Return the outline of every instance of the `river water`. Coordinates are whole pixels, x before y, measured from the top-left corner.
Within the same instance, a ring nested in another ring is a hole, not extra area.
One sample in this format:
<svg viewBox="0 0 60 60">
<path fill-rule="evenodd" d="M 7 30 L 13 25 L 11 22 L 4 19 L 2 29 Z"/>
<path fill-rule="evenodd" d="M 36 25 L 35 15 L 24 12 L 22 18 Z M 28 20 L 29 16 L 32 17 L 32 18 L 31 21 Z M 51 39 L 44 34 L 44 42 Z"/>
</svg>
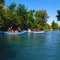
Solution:
<svg viewBox="0 0 60 60">
<path fill-rule="evenodd" d="M 0 60 L 60 60 L 60 31 L 49 31 L 43 34 L 39 34 L 27 33 L 19 35 L 1 35 L 0 33 Z"/>
</svg>

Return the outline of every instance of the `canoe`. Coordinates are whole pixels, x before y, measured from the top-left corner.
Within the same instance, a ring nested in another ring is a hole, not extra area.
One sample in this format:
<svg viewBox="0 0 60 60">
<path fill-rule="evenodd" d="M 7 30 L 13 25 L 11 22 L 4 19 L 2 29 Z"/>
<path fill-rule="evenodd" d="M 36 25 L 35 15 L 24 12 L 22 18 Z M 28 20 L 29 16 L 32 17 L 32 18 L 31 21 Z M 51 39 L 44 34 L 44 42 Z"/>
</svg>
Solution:
<svg viewBox="0 0 60 60">
<path fill-rule="evenodd" d="M 28 33 L 45 33 L 45 30 L 41 31 L 28 31 Z"/>
<path fill-rule="evenodd" d="M 45 33 L 45 31 L 38 31 L 36 32 L 31 32 L 34 33 Z"/>
<path fill-rule="evenodd" d="M 25 31 L 17 32 L 4 32 L 4 34 L 22 34 L 27 32 L 26 29 Z"/>
</svg>

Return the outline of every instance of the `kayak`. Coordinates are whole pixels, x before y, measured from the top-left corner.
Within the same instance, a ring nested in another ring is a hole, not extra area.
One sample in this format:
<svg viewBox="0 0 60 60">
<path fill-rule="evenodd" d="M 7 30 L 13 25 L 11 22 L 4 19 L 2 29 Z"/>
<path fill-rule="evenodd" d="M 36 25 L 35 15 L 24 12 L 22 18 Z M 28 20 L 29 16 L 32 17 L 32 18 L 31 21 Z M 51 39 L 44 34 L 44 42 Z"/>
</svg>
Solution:
<svg viewBox="0 0 60 60">
<path fill-rule="evenodd" d="M 45 31 L 36 31 L 38 32 L 35 31 L 31 33 L 45 33 Z"/>
<path fill-rule="evenodd" d="M 26 29 L 25 31 L 17 32 L 4 32 L 4 34 L 22 34 L 27 32 Z"/>
<path fill-rule="evenodd" d="M 31 33 L 45 33 L 45 31 L 38 31 L 36 32 L 37 31 Z"/>
<path fill-rule="evenodd" d="M 45 30 L 41 31 L 28 31 L 28 33 L 45 33 Z"/>
</svg>

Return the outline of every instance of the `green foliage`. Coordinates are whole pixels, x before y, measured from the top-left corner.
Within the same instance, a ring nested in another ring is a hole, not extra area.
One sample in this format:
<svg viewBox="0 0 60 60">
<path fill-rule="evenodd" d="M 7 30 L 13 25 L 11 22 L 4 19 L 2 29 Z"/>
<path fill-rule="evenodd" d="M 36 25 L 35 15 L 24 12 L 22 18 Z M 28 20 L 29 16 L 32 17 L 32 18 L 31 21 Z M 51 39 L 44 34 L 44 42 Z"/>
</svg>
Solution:
<svg viewBox="0 0 60 60">
<path fill-rule="evenodd" d="M 36 24 L 39 24 L 35 26 L 38 26 L 38 28 L 43 29 L 43 26 L 46 24 L 48 16 L 46 11 L 44 10 L 37 10 L 35 13 L 35 20 Z"/>
<path fill-rule="evenodd" d="M 4 4 L 0 3 L 0 26 L 3 26 L 4 21 L 3 23 L 4 17 L 4 12 L 3 5 Z"/>
<path fill-rule="evenodd" d="M 54 20 L 52 23 L 52 26 L 53 30 L 58 30 L 58 26 L 59 28 L 58 24 L 58 22 L 57 24 Z"/>
<path fill-rule="evenodd" d="M 5 2 L 5 0 L 0 0 L 0 4 L 4 4 Z"/>
<path fill-rule="evenodd" d="M 32 28 L 32 26 L 34 22 L 34 16 L 33 18 L 34 14 L 34 11 L 32 10 L 28 11 L 27 14 L 26 18 L 27 18 L 26 24 L 27 28 Z"/>
<path fill-rule="evenodd" d="M 15 10 L 16 4 L 14 2 L 12 3 L 11 4 L 8 8 L 11 10 Z"/>
<path fill-rule="evenodd" d="M 41 30 L 39 29 L 44 29 L 44 27 L 47 21 L 48 16 L 46 10 L 40 10 L 34 11 L 36 10 L 30 10 L 28 11 L 26 7 L 24 6 L 26 5 L 19 4 L 16 8 L 16 4 L 14 3 L 10 3 L 12 4 L 8 6 L 7 9 L 3 9 L 4 7 L 4 5 L 2 4 L 0 4 L 0 26 L 4 27 L 6 30 L 10 27 L 11 27 L 11 26 L 15 29 L 19 27 L 22 29 L 29 29 L 27 28 L 36 29 L 34 28 Z M 4 3 L 4 2 L 3 1 L 3 3 Z"/>
<path fill-rule="evenodd" d="M 47 23 L 43 26 L 44 30 L 51 30 L 53 28 Z"/>
<path fill-rule="evenodd" d="M 57 14 L 59 15 L 56 15 L 58 22 L 60 19 L 60 10 L 57 10 Z"/>
<path fill-rule="evenodd" d="M 60 27 L 59 25 L 59 29 L 60 31 Z"/>
<path fill-rule="evenodd" d="M 0 16 L 0 27 L 4 26 L 3 25 L 3 21 Z"/>
</svg>

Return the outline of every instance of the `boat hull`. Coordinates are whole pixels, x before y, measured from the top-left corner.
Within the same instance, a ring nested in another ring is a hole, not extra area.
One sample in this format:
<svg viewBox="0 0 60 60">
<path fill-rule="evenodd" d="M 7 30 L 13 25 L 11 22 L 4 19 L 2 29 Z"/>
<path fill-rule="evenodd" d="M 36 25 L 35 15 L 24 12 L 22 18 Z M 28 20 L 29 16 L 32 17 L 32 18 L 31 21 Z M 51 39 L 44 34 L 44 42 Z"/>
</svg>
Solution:
<svg viewBox="0 0 60 60">
<path fill-rule="evenodd" d="M 31 32 L 34 33 L 41 33 L 39 34 L 44 33 L 45 33 L 45 31 L 40 31 L 36 32 Z"/>
<path fill-rule="evenodd" d="M 45 31 L 28 31 L 28 33 L 45 33 Z"/>
<path fill-rule="evenodd" d="M 4 34 L 22 34 L 28 32 L 26 31 L 23 31 L 19 32 L 4 32 Z"/>
</svg>

